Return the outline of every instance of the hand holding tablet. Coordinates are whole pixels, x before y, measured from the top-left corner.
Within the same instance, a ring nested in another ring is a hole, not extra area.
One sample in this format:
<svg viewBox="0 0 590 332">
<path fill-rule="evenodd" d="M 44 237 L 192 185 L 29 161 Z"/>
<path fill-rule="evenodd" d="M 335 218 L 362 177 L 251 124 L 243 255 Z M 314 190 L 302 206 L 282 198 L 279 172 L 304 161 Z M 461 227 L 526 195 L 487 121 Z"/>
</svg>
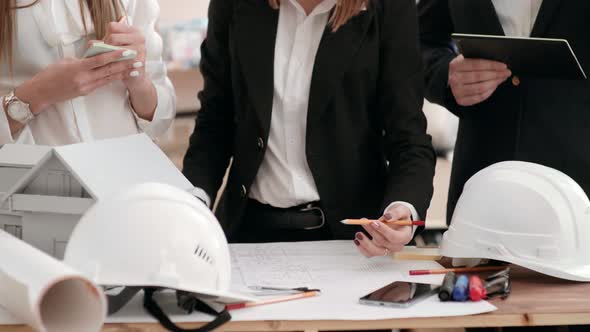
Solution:
<svg viewBox="0 0 590 332">
<path fill-rule="evenodd" d="M 513 37 L 489 35 L 461 34 L 453 34 L 452 37 L 459 49 L 461 54 L 467 59 L 485 59 L 505 63 L 511 71 L 518 76 L 550 79 L 573 80 L 585 80 L 587 77 L 568 41 L 564 39 L 555 39 L 524 37 Z"/>
</svg>

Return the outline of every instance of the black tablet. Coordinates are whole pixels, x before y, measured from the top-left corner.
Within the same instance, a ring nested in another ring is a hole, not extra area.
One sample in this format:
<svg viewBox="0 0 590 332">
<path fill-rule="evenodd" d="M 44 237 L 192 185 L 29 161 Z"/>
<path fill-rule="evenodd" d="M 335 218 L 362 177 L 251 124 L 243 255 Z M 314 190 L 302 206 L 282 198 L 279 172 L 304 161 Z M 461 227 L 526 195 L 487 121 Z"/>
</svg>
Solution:
<svg viewBox="0 0 590 332">
<path fill-rule="evenodd" d="M 489 35 L 459 34 L 453 34 L 452 37 L 458 48 L 465 58 L 478 58 L 498 61 L 505 63 L 514 74 L 525 77 L 573 80 L 585 80 L 587 77 L 568 41 L 563 39 L 530 38 L 512 37 Z"/>
</svg>

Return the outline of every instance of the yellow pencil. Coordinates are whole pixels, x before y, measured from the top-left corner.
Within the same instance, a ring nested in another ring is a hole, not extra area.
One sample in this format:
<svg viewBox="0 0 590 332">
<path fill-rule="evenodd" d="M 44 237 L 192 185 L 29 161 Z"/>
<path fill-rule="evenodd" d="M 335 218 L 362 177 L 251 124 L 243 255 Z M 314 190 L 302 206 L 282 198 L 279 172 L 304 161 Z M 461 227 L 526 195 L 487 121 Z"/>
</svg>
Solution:
<svg viewBox="0 0 590 332">
<path fill-rule="evenodd" d="M 228 311 L 258 306 L 278 303 L 308 298 L 317 296 L 321 294 L 319 291 L 311 291 L 298 294 L 261 301 L 241 303 L 228 305 L 225 307 Z"/>
<path fill-rule="evenodd" d="M 365 219 L 345 219 L 340 222 L 346 225 L 369 225 L 373 223 L 374 222 L 382 222 L 393 225 L 400 226 L 425 226 L 425 222 L 423 221 L 412 221 L 408 220 L 390 221 L 391 222 L 384 221 Z"/>
</svg>

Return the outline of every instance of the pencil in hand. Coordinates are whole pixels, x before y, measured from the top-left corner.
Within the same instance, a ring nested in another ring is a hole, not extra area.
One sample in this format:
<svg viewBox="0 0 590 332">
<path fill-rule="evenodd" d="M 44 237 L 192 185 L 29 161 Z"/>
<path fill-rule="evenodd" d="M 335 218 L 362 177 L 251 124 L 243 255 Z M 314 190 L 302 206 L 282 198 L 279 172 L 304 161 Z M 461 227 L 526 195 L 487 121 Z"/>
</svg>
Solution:
<svg viewBox="0 0 590 332">
<path fill-rule="evenodd" d="M 346 225 L 369 225 L 373 223 L 374 222 L 382 222 L 390 225 L 403 226 L 425 226 L 425 221 L 412 221 L 408 220 L 388 221 L 375 220 L 365 219 L 345 219 L 340 222 Z"/>
</svg>

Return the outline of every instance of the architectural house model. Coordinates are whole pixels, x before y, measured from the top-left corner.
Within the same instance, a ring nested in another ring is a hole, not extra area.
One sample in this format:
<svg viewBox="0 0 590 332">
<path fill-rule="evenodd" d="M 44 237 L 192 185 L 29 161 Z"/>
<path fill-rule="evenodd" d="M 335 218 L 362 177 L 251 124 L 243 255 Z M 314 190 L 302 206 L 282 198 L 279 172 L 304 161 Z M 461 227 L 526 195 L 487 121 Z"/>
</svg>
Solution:
<svg viewBox="0 0 590 332">
<path fill-rule="evenodd" d="M 0 149 L 0 228 L 57 258 L 62 259 L 66 244 L 78 220 L 96 201 L 110 196 L 133 185 L 148 182 L 156 182 L 168 184 L 187 191 L 194 188 L 191 184 L 151 139 L 144 134 L 59 147 L 51 147 L 13 144 L 7 144 Z"/>
</svg>

